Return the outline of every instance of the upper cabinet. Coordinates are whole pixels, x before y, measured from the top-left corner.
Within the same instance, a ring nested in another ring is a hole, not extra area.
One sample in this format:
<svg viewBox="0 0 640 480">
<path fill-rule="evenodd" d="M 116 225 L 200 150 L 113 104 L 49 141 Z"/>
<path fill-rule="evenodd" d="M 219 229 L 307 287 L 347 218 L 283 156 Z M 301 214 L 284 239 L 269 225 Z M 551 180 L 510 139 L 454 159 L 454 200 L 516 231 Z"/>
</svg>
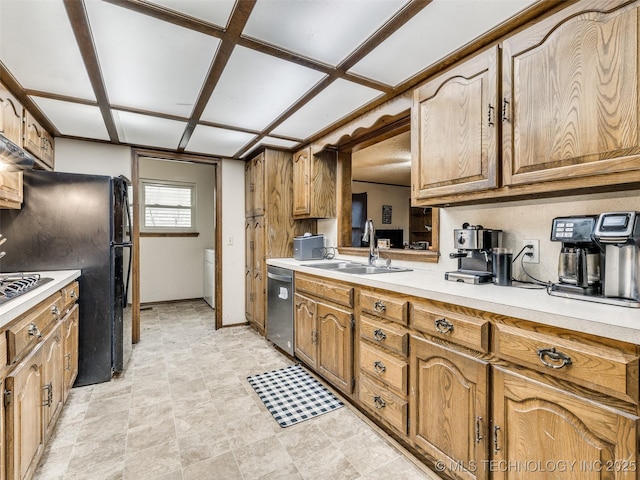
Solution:
<svg viewBox="0 0 640 480">
<path fill-rule="evenodd" d="M 502 52 L 495 46 L 430 80 L 415 91 L 412 109 L 412 204 L 417 205 L 440 205 L 535 195 L 554 195 L 602 187 L 637 185 L 640 180 L 640 112 L 639 75 L 640 31 L 639 2 L 582 0 L 502 40 Z"/>
<path fill-rule="evenodd" d="M 497 49 L 495 47 L 429 81 L 414 92 L 412 115 L 412 194 L 414 199 L 427 199 L 439 196 L 497 187 L 498 141 L 498 126 Z"/>
<path fill-rule="evenodd" d="M 53 169 L 53 159 L 54 155 L 53 146 L 53 138 L 38 122 L 29 112 L 25 110 L 25 123 L 24 148 L 42 162 L 47 169 Z"/>
<path fill-rule="evenodd" d="M 4 85 L 0 84 L 0 134 L 4 135 L 9 140 L 18 146 L 22 146 L 23 130 L 23 106 L 8 90 Z"/>
<path fill-rule="evenodd" d="M 310 146 L 294 153 L 293 158 L 293 215 L 295 219 L 312 218 L 334 218 L 336 214 L 336 168 L 337 162 L 336 151 L 324 151 L 314 155 Z"/>
</svg>

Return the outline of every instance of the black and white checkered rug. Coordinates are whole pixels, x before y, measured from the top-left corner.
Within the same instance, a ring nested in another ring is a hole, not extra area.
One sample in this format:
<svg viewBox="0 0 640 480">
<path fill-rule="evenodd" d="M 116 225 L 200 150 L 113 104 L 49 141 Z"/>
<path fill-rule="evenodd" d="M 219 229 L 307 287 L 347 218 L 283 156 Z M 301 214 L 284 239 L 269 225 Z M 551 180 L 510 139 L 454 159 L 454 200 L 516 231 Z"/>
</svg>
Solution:
<svg viewBox="0 0 640 480">
<path fill-rule="evenodd" d="M 343 403 L 298 364 L 277 370 L 247 377 L 249 382 L 274 418 L 283 428 L 337 409 L 343 406 Z"/>
</svg>

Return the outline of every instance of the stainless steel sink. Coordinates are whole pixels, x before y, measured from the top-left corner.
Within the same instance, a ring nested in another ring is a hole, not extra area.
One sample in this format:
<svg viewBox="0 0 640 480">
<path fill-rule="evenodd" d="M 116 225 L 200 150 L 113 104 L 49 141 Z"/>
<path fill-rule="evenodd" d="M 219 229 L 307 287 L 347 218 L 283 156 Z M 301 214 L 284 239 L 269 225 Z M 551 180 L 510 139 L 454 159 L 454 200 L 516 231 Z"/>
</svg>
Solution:
<svg viewBox="0 0 640 480">
<path fill-rule="evenodd" d="M 412 271 L 408 268 L 391 266 L 377 266 L 354 262 L 345 261 L 343 262 L 336 262 L 312 264 L 302 264 L 302 266 L 317 268 L 327 270 L 339 271 L 343 273 L 356 274 L 365 274 L 363 275 L 400 272 Z"/>
</svg>

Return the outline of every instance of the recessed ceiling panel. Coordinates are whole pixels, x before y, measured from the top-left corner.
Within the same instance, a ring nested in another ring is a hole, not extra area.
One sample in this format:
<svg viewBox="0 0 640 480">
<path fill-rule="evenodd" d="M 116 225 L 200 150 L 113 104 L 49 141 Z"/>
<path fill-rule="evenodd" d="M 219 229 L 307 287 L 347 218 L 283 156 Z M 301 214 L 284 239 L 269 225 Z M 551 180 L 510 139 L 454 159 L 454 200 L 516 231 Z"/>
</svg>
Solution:
<svg viewBox="0 0 640 480">
<path fill-rule="evenodd" d="M 536 0 L 435 0 L 351 69 L 351 72 L 392 85 L 398 85 L 509 18 L 529 5 Z M 404 55 L 400 52 L 411 52 Z"/>
<path fill-rule="evenodd" d="M 149 3 L 154 3 L 196 18 L 221 27 L 226 27 L 230 15 L 236 0 L 217 0 L 213 1 L 193 0 L 154 0 Z"/>
<path fill-rule="evenodd" d="M 83 138 L 101 140 L 109 140 L 109 136 L 102 117 L 100 110 L 97 106 L 86 105 L 38 97 L 30 97 L 59 131 L 62 135 L 79 137 Z"/>
<path fill-rule="evenodd" d="M 123 111 L 112 110 L 117 129 L 122 142 L 137 145 L 171 149 L 176 150 L 186 127 L 186 122 L 182 122 Z"/>
<path fill-rule="evenodd" d="M 342 61 L 399 10 L 407 0 L 335 1 L 327 0 L 303 1 L 265 0 L 258 0 L 242 34 L 256 38 L 320 61 L 335 65 Z"/>
<path fill-rule="evenodd" d="M 202 116 L 203 120 L 235 126 L 241 126 L 248 129 L 262 130 L 291 105 L 323 77 L 322 73 L 242 47 L 236 47 L 219 82 L 216 87 Z"/>
<path fill-rule="evenodd" d="M 382 92 L 341 79 L 338 79 L 317 95 L 313 99 L 271 132 L 279 135 L 297 138 L 306 138 L 336 121 L 376 98 Z"/>
<path fill-rule="evenodd" d="M 95 98 L 87 73 L 62 1 L 54 0 L 0 0 L 0 60 L 24 88 L 48 92 L 91 100 Z"/>
<path fill-rule="evenodd" d="M 186 149 L 188 152 L 200 153 L 232 157 L 245 145 L 255 138 L 254 134 L 200 125 L 197 125 L 191 137 Z"/>
<path fill-rule="evenodd" d="M 86 3 L 110 102 L 114 105 L 121 105 L 139 109 L 188 117 L 192 111 L 219 43 L 218 39 L 137 13 L 108 3 L 91 0 Z"/>
</svg>

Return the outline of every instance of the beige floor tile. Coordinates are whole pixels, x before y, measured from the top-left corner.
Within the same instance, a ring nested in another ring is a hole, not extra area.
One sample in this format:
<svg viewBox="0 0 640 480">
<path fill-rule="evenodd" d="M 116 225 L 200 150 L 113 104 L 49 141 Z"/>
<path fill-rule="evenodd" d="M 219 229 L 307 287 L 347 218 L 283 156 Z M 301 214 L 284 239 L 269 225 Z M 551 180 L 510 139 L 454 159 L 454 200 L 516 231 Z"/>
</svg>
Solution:
<svg viewBox="0 0 640 480">
<path fill-rule="evenodd" d="M 231 451 L 228 439 L 224 433 L 219 430 L 209 430 L 178 438 L 178 443 L 182 465 L 184 467 L 206 460 L 210 459 Z"/>
<path fill-rule="evenodd" d="M 293 464 L 293 460 L 278 440 L 275 435 L 267 438 L 233 450 L 233 453 L 237 461 L 244 480 L 254 480 L 259 479 L 266 475 L 279 472 Z"/>
<path fill-rule="evenodd" d="M 322 450 L 316 451 L 314 455 L 308 455 L 295 461 L 296 466 L 304 478 L 310 480 L 347 480 L 356 479 L 360 477 L 359 473 L 356 469 L 344 456 L 339 449 L 332 445 Z"/>
<path fill-rule="evenodd" d="M 188 466 L 183 470 L 183 480 L 198 480 L 215 479 L 217 478 L 227 480 L 247 480 L 241 473 L 233 454 L 229 452 L 217 456 Z"/>
<path fill-rule="evenodd" d="M 128 450 L 125 461 L 125 480 L 154 480 L 168 472 L 178 471 L 182 468 L 178 446 L 174 438 L 173 441 L 151 447 L 147 449 L 131 453 Z"/>
</svg>

